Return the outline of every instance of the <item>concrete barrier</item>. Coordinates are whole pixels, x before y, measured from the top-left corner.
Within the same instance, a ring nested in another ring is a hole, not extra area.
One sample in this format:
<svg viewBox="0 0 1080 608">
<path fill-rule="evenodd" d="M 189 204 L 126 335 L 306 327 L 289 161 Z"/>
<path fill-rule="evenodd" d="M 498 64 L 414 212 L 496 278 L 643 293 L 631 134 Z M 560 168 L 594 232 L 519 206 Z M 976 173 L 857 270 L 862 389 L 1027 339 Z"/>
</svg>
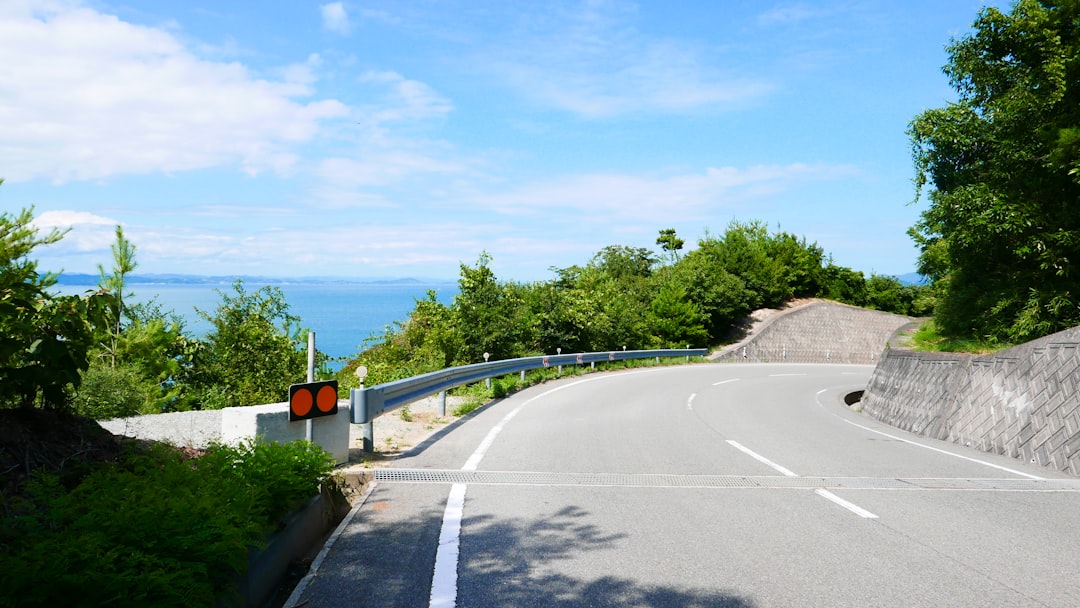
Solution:
<svg viewBox="0 0 1080 608">
<path fill-rule="evenodd" d="M 227 408 L 218 410 L 190 411 L 140 416 L 100 421 L 101 426 L 115 434 L 170 443 L 176 445 L 203 448 L 215 441 L 234 444 L 251 437 L 258 437 L 262 440 L 283 443 L 306 438 L 306 421 L 289 422 L 287 402 L 264 405 Z M 312 441 L 334 456 L 340 465 L 348 462 L 350 418 L 349 401 L 339 401 L 337 415 L 312 419 Z"/>
<path fill-rule="evenodd" d="M 976 356 L 966 354 L 917 352 L 904 349 L 886 349 L 876 367 L 861 401 L 863 411 L 877 419 L 913 433 L 966 445 L 988 452 L 1006 455 L 1080 476 L 1080 326 L 990 355 Z"/>
</svg>

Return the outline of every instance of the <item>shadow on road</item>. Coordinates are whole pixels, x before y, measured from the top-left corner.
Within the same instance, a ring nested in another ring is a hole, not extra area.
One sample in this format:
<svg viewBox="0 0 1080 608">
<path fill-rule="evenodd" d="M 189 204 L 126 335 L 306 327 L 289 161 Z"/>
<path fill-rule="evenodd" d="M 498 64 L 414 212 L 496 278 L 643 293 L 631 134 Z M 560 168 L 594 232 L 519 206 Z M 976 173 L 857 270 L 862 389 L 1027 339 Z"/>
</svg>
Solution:
<svg viewBox="0 0 1080 608">
<path fill-rule="evenodd" d="M 612 576 L 589 578 L 590 560 L 588 553 L 613 549 L 627 535 L 604 532 L 588 522 L 591 518 L 589 512 L 578 507 L 565 507 L 543 518 L 531 520 L 496 520 L 485 517 L 466 517 L 463 523 L 463 540 L 459 570 L 458 606 L 466 606 L 625 607 L 709 607 L 751 608 L 754 603 L 730 593 L 686 586 L 640 585 L 631 579 Z M 583 573 L 580 577 L 567 575 L 567 571 Z"/>
</svg>

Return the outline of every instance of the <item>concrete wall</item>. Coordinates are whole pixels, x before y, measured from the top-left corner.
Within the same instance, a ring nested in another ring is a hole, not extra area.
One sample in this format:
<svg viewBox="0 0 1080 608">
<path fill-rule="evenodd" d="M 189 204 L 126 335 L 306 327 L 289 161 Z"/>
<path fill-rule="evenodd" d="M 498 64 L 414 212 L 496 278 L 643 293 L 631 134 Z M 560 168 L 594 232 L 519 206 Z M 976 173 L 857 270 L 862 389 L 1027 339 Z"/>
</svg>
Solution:
<svg viewBox="0 0 1080 608">
<path fill-rule="evenodd" d="M 306 422 L 290 422 L 288 418 L 288 403 L 265 405 L 229 408 L 213 410 L 168 413 L 100 421 L 101 426 L 114 434 L 165 442 L 177 445 L 202 448 L 215 441 L 234 444 L 251 437 L 259 437 L 263 440 L 283 443 L 306 438 Z M 348 461 L 350 422 L 350 410 L 349 401 L 339 401 L 337 414 L 312 420 L 312 441 L 333 455 L 342 464 Z"/>
<path fill-rule="evenodd" d="M 760 323 L 745 339 L 724 349 L 709 358 L 721 361 L 812 363 L 833 363 L 874 364 L 889 339 L 900 328 L 914 321 L 910 317 L 860 308 L 829 301 L 818 300 L 777 314 Z"/>
<path fill-rule="evenodd" d="M 911 432 L 1037 463 L 1080 476 L 1080 326 L 991 355 L 977 356 L 957 354 L 916 352 L 895 348 L 885 350 L 862 399 L 862 411 L 884 422 Z"/>
</svg>

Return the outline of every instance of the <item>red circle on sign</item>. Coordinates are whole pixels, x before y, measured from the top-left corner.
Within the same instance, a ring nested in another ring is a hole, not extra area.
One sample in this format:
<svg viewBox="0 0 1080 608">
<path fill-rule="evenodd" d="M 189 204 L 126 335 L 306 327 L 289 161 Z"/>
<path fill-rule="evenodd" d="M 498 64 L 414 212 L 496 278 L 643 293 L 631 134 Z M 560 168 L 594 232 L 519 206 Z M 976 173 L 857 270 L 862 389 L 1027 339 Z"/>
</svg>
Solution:
<svg viewBox="0 0 1080 608">
<path fill-rule="evenodd" d="M 308 415 L 312 408 L 313 402 L 313 398 L 310 390 L 303 388 L 296 391 L 292 396 L 290 403 L 290 407 L 294 415 L 302 417 Z"/>
<path fill-rule="evenodd" d="M 335 406 L 337 402 L 337 393 L 335 388 L 331 385 L 324 385 L 318 392 L 316 399 L 316 404 L 319 410 L 325 413 L 331 411 Z"/>
</svg>

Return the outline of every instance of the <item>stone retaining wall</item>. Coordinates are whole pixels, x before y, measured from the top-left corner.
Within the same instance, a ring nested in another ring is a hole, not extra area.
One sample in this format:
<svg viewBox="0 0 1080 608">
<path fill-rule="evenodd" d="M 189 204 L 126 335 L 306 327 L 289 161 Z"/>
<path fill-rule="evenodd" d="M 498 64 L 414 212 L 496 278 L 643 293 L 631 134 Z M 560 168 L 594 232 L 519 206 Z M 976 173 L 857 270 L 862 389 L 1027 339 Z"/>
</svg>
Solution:
<svg viewBox="0 0 1080 608">
<path fill-rule="evenodd" d="M 901 328 L 913 322 L 911 318 L 884 312 L 865 309 L 829 301 L 818 300 L 778 314 L 761 323 L 745 340 L 727 347 L 710 358 L 721 361 L 874 364 L 890 338 Z"/>
<path fill-rule="evenodd" d="M 1076 475 L 1080 473 L 1080 334 L 1078 327 L 991 355 L 977 356 L 948 353 L 917 352 L 894 348 L 885 351 L 873 374 L 862 400 L 862 411 L 886 423 L 917 434 L 953 442 L 1047 466 Z"/>
</svg>

